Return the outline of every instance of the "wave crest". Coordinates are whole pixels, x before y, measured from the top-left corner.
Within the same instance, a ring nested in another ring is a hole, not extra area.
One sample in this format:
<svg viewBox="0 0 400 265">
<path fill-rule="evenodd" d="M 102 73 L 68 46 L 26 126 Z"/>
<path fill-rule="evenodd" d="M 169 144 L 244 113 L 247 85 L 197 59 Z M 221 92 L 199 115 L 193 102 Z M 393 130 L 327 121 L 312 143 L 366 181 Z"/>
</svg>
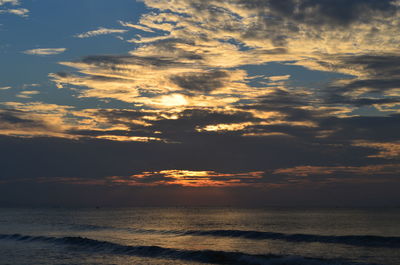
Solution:
<svg viewBox="0 0 400 265">
<path fill-rule="evenodd" d="M 107 230 L 109 229 L 123 232 L 136 233 L 159 234 L 170 234 L 182 236 L 211 236 L 218 237 L 243 238 L 257 240 L 280 240 L 288 242 L 303 243 L 328 243 L 341 244 L 365 247 L 396 248 L 400 248 L 400 237 L 372 236 L 374 235 L 324 235 L 302 234 L 290 234 L 273 232 L 269 232 L 245 230 L 187 230 L 189 231 L 181 230 L 158 230 L 146 229 L 124 228 L 109 227 L 90 225 L 80 225 L 75 227 L 76 228 L 84 230 Z"/>
<path fill-rule="evenodd" d="M 294 256 L 282 256 L 270 254 L 268 255 L 255 255 L 238 252 L 232 252 L 208 250 L 186 250 L 160 247 L 156 246 L 130 246 L 104 241 L 100 241 L 92 239 L 80 237 L 63 237 L 31 236 L 16 234 L 10 235 L 0 234 L 0 240 L 12 240 L 24 242 L 43 242 L 77 247 L 77 250 L 115 254 L 155 258 L 175 259 L 205 263 L 226 264 L 263 265 L 261 264 L 274 265 L 362 265 L 367 265 L 364 263 L 356 263 L 348 261 L 338 260 L 327 260 Z"/>
</svg>

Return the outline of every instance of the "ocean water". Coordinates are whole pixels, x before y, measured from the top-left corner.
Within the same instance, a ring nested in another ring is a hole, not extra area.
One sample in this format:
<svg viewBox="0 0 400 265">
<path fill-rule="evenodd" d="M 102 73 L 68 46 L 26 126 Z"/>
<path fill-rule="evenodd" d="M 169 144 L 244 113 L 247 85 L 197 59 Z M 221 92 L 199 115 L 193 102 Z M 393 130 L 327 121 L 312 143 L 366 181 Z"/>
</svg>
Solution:
<svg viewBox="0 0 400 265">
<path fill-rule="evenodd" d="M 43 209 L 0 208 L 0 264 L 20 265 L 47 264 L 188 264 L 261 264 L 282 265 L 369 264 L 400 265 L 400 208 L 325 209 L 309 208 L 276 208 L 254 209 L 224 208 L 130 208 L 68 209 L 61 208 Z"/>
</svg>

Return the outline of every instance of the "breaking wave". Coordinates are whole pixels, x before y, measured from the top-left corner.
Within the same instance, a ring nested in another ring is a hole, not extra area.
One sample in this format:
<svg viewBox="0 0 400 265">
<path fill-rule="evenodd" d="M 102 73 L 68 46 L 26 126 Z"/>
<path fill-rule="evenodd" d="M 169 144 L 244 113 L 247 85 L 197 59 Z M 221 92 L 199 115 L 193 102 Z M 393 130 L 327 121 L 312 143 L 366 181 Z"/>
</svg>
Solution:
<svg viewBox="0 0 400 265">
<path fill-rule="evenodd" d="M 134 256 L 156 258 L 175 259 L 189 261 L 194 261 L 203 263 L 226 264 L 241 264 L 254 265 L 258 264 L 277 265 L 367 265 L 364 263 L 356 263 L 348 261 L 338 260 L 329 260 L 310 258 L 295 256 L 261 255 L 255 255 L 237 252 L 233 252 L 206 250 L 185 250 L 169 248 L 165 248 L 156 246 L 130 246 L 104 241 L 100 241 L 92 239 L 80 237 L 64 237 L 30 236 L 17 234 L 9 235 L 0 234 L 0 240 L 11 240 L 23 242 L 42 242 L 73 247 L 77 250 L 82 251 L 87 251 L 113 254 Z"/>
<path fill-rule="evenodd" d="M 381 247 L 400 248 L 400 237 L 389 237 L 366 235 L 356 235 L 342 236 L 301 234 L 290 234 L 271 232 L 250 231 L 234 230 L 211 230 L 209 231 L 187 231 L 183 233 L 186 235 L 217 236 L 222 237 L 238 237 L 252 239 L 262 239 L 283 240 L 289 242 L 303 242 L 310 243 L 314 242 L 323 243 L 332 243 L 352 245 L 356 246 L 375 247 Z"/>
<path fill-rule="evenodd" d="M 331 243 L 366 247 L 400 248 L 400 237 L 391 237 L 367 235 L 323 235 L 301 234 L 291 234 L 272 232 L 237 230 L 190 230 L 186 231 L 182 230 L 158 230 L 146 229 L 124 228 L 108 227 L 89 225 L 82 225 L 75 228 L 94 230 L 110 229 L 133 233 L 164 234 L 170 234 L 184 236 L 211 236 L 218 237 L 241 238 L 257 240 L 280 240 L 288 242 L 303 243 Z"/>
</svg>

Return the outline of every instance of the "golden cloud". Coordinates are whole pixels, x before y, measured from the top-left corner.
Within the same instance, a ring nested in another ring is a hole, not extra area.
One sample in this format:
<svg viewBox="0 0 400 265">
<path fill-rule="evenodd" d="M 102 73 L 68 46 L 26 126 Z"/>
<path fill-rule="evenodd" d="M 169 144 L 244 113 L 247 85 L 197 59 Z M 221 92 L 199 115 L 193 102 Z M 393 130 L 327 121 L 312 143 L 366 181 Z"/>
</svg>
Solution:
<svg viewBox="0 0 400 265">
<path fill-rule="evenodd" d="M 127 177 L 120 177 L 116 176 L 108 178 L 108 181 L 113 184 L 136 186 L 143 186 L 176 185 L 186 187 L 223 187 L 246 186 L 256 185 L 255 181 L 260 179 L 264 176 L 264 172 L 232 173 L 220 173 L 213 171 L 203 171 L 181 170 L 164 170 L 156 172 L 145 172 Z"/>
</svg>

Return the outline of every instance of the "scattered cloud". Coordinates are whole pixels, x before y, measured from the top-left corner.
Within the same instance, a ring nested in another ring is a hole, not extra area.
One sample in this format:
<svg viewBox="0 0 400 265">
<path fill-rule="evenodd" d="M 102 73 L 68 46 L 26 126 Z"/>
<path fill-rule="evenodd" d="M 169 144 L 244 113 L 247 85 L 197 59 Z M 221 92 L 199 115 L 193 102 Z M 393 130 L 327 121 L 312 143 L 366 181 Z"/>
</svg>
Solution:
<svg viewBox="0 0 400 265">
<path fill-rule="evenodd" d="M 40 48 L 36 49 L 32 49 L 24 51 L 23 53 L 30 55 L 41 55 L 39 56 L 55 55 L 60 54 L 66 51 L 68 49 L 64 48 Z"/>
<path fill-rule="evenodd" d="M 5 13 L 17 15 L 23 17 L 28 17 L 29 10 L 25 8 L 15 8 L 15 7 L 20 5 L 20 1 L 16 0 L 0 0 L 0 14 L 7 14 Z"/>
<path fill-rule="evenodd" d="M 8 13 L 11 14 L 17 15 L 23 17 L 27 17 L 29 12 L 29 10 L 24 8 L 20 8 L 16 9 L 10 9 L 0 10 L 0 14 Z"/>
<path fill-rule="evenodd" d="M 117 33 L 122 34 L 127 32 L 127 30 L 121 29 L 113 29 L 109 28 L 99 27 L 98 29 L 75 35 L 75 37 L 80 38 L 88 38 L 97 36 L 102 35 L 115 34 Z"/>
<path fill-rule="evenodd" d="M 27 99 L 32 98 L 32 96 L 40 94 L 40 91 L 34 90 L 25 90 L 27 91 L 23 91 L 17 94 L 16 97 L 21 98 Z"/>
<path fill-rule="evenodd" d="M 257 104 L 264 98 L 270 98 L 275 92 L 286 93 L 300 104 L 295 109 L 289 103 L 291 110 L 304 113 L 311 109 L 325 109 L 325 115 L 343 116 L 373 101 L 376 107 L 392 111 L 397 101 L 393 96 L 399 83 L 395 77 L 397 62 L 392 56 L 397 53 L 397 42 L 398 6 L 395 1 L 367 2 L 356 0 L 338 3 L 307 1 L 291 1 L 279 4 L 272 0 L 254 3 L 236 0 L 224 3 L 210 0 L 204 5 L 195 0 L 176 0 L 172 6 L 166 1 L 145 0 L 145 4 L 160 11 L 157 15 L 152 13 L 144 14 L 137 24 L 120 21 L 123 26 L 149 32 L 146 37 L 140 36 L 131 42 L 142 44 L 128 55 L 114 56 L 90 56 L 76 62 L 60 62 L 74 69 L 81 74 L 51 74 L 58 86 L 71 85 L 82 87 L 80 97 L 114 99 L 150 108 L 186 108 L 216 106 L 228 106 L 232 108 L 250 103 Z M 356 78 L 339 82 L 328 88 L 303 87 L 295 91 L 287 85 L 291 75 L 265 76 L 254 85 L 254 77 L 247 71 L 236 69 L 250 65 L 259 65 L 290 60 L 292 65 L 299 65 L 311 69 L 351 74 Z M 379 90 L 381 100 L 366 93 Z M 384 80 L 377 79 L 384 70 L 386 74 Z M 271 104 L 277 106 L 276 97 Z M 368 55 L 360 51 L 369 51 Z"/>
<path fill-rule="evenodd" d="M 154 31 L 147 27 L 135 24 L 129 22 L 119 21 L 120 24 L 125 27 L 128 27 L 136 29 L 147 32 L 154 33 Z"/>
<path fill-rule="evenodd" d="M 3 5 L 8 4 L 15 5 L 19 5 L 20 3 L 20 1 L 18 0 L 0 0 L 0 6 Z"/>
</svg>

